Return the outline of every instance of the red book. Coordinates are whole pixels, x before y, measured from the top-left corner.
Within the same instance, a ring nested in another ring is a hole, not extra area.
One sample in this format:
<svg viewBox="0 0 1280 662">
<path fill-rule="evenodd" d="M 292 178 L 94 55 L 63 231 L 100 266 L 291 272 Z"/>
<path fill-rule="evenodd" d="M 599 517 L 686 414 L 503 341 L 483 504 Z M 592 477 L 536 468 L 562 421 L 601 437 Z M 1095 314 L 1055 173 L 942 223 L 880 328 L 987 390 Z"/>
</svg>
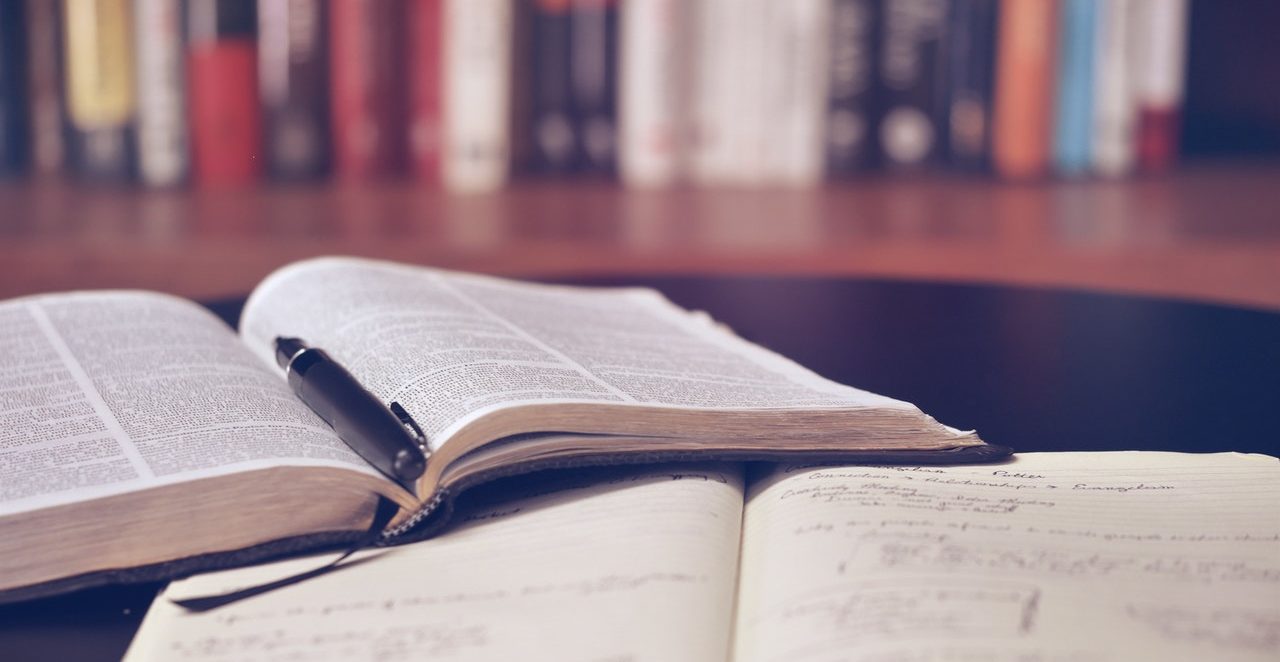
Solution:
<svg viewBox="0 0 1280 662">
<path fill-rule="evenodd" d="M 443 0 L 411 0 L 410 14 L 410 75 L 411 99 L 409 139 L 414 172 L 421 180 L 438 183 L 441 175 L 441 153 L 443 141 L 442 112 L 442 22 Z"/>
<path fill-rule="evenodd" d="M 253 3 L 242 0 L 195 0 L 188 5 L 189 32 L 188 69 L 191 132 L 195 182 L 208 185 L 235 185 L 254 182 L 261 172 L 262 137 L 261 133 L 256 58 L 255 15 Z"/>
<path fill-rule="evenodd" d="M 332 0 L 330 7 L 331 78 L 332 84 L 330 99 L 336 173 L 343 177 L 356 178 L 383 175 L 398 171 L 404 163 L 406 139 L 405 117 L 406 113 L 404 36 L 407 31 L 403 24 L 405 4 L 399 0 Z"/>
</svg>

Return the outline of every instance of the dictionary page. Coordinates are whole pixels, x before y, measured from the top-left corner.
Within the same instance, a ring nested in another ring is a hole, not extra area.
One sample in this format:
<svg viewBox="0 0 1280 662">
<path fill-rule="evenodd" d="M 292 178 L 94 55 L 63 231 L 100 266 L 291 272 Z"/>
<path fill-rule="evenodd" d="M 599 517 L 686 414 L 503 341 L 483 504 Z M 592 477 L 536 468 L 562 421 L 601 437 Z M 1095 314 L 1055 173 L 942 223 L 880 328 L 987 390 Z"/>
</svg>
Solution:
<svg viewBox="0 0 1280 662">
<path fill-rule="evenodd" d="M 368 551 L 334 572 L 204 613 L 186 613 L 168 598 L 205 595 L 269 581 L 322 564 L 322 556 L 196 577 L 172 584 L 156 599 L 127 655 L 131 662 L 424 660 L 477 661 L 483 660 L 672 662 L 726 660 L 736 576 L 743 493 L 739 468 L 683 466 L 601 472 L 565 479 L 577 484 L 540 485 L 534 494 L 479 506 L 459 514 L 460 527 L 441 537 L 391 549 Z"/>
<path fill-rule="evenodd" d="M 336 467 L 377 477 L 377 473 L 337 438 L 330 428 L 291 393 L 282 377 L 260 364 L 221 320 L 192 302 L 162 294 L 124 291 L 46 295 L 0 303 L 0 516 L 227 473 L 287 465 Z"/>
<path fill-rule="evenodd" d="M 1275 660 L 1280 657 L 1280 463 L 1273 457 L 1230 454 L 1198 455 L 1152 452 L 1026 454 L 996 466 L 788 468 L 752 487 L 745 518 L 742 578 L 735 627 L 735 659 L 741 662 L 857 660 Z"/>
</svg>

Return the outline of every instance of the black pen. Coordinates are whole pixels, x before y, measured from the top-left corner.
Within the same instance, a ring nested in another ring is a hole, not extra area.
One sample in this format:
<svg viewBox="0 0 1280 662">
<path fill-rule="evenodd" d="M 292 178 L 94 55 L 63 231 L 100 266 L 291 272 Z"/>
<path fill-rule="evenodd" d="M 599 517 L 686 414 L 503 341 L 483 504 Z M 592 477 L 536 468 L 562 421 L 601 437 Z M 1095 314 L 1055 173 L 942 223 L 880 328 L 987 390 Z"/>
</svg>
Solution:
<svg viewBox="0 0 1280 662">
<path fill-rule="evenodd" d="M 412 490 L 414 482 L 425 471 L 427 450 L 421 431 L 404 410 L 396 403 L 387 406 L 362 386 L 354 376 L 324 351 L 307 346 L 300 338 L 277 337 L 275 341 L 275 355 L 278 364 L 286 370 L 287 381 L 294 392 L 318 415 L 329 424 L 346 444 L 377 469 Z"/>
</svg>

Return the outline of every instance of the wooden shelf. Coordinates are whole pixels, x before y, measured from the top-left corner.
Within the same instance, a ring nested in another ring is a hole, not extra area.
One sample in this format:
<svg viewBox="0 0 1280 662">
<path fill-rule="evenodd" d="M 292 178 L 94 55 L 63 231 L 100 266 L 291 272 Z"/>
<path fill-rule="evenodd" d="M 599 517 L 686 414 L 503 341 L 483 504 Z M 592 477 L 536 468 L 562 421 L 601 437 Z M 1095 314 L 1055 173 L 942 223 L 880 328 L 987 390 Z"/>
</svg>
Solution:
<svg viewBox="0 0 1280 662">
<path fill-rule="evenodd" d="M 811 274 L 1029 285 L 1134 293 L 1280 309 L 1280 163 L 1190 166 L 1167 176 L 1114 181 L 1092 180 L 1007 184 L 988 179 L 940 175 L 917 178 L 878 176 L 813 189 L 633 191 L 603 182 L 522 182 L 493 195 L 457 196 L 403 182 L 354 185 L 275 186 L 240 190 L 153 191 L 83 187 L 53 182 L 9 182 L 0 188 L 0 298 L 80 288 L 146 288 L 207 300 L 246 293 L 271 270 L 290 261 L 323 254 L 351 254 L 488 273 L 534 277 L 582 277 L 672 273 L 744 273 Z"/>
</svg>

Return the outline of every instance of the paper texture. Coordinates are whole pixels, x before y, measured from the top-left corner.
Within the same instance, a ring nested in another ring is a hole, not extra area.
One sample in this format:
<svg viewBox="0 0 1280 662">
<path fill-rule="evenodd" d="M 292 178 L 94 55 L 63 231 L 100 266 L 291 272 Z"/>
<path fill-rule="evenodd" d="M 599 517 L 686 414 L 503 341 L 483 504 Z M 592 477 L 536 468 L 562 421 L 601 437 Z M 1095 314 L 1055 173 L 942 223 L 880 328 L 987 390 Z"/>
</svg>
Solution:
<svg viewBox="0 0 1280 662">
<path fill-rule="evenodd" d="M 777 355 L 743 341 L 703 317 L 677 308 L 654 291 L 637 289 L 589 290 L 523 283 L 356 259 L 329 258 L 298 263 L 271 275 L 247 302 L 241 332 L 248 346 L 269 362 L 275 336 L 296 336 L 329 352 L 381 399 L 402 402 L 438 448 L 462 419 L 490 407 L 535 402 L 631 403 L 660 406 L 706 408 L 869 407 L 916 409 L 911 405 L 828 381 Z"/>
<path fill-rule="evenodd" d="M 391 549 L 367 552 L 350 567 L 203 614 L 186 614 L 167 597 L 201 595 L 271 580 L 322 564 L 318 557 L 198 577 L 172 584 L 154 603 L 126 658 L 131 661 L 210 661 L 503 660 L 696 661 L 725 660 L 741 524 L 742 488 L 737 469 L 679 467 L 609 473 L 609 480 L 471 510 L 459 518 L 468 522 L 448 536 Z"/>
<path fill-rule="evenodd" d="M 892 660 L 1274 660 L 1280 657 L 1280 464 L 1271 457 L 1227 454 L 1201 456 L 1169 453 L 1045 453 L 1020 455 L 1014 462 L 999 466 L 790 469 L 753 488 L 745 519 L 741 585 L 736 625 L 735 659 L 743 661 Z"/>
<path fill-rule="evenodd" d="M 371 469 L 289 391 L 283 380 L 256 360 L 221 321 L 198 305 L 165 295 L 134 292 L 110 292 L 33 297 L 0 304 L 0 516 L 90 498 L 252 468 L 291 464 L 336 466 L 372 473 Z"/>
</svg>

